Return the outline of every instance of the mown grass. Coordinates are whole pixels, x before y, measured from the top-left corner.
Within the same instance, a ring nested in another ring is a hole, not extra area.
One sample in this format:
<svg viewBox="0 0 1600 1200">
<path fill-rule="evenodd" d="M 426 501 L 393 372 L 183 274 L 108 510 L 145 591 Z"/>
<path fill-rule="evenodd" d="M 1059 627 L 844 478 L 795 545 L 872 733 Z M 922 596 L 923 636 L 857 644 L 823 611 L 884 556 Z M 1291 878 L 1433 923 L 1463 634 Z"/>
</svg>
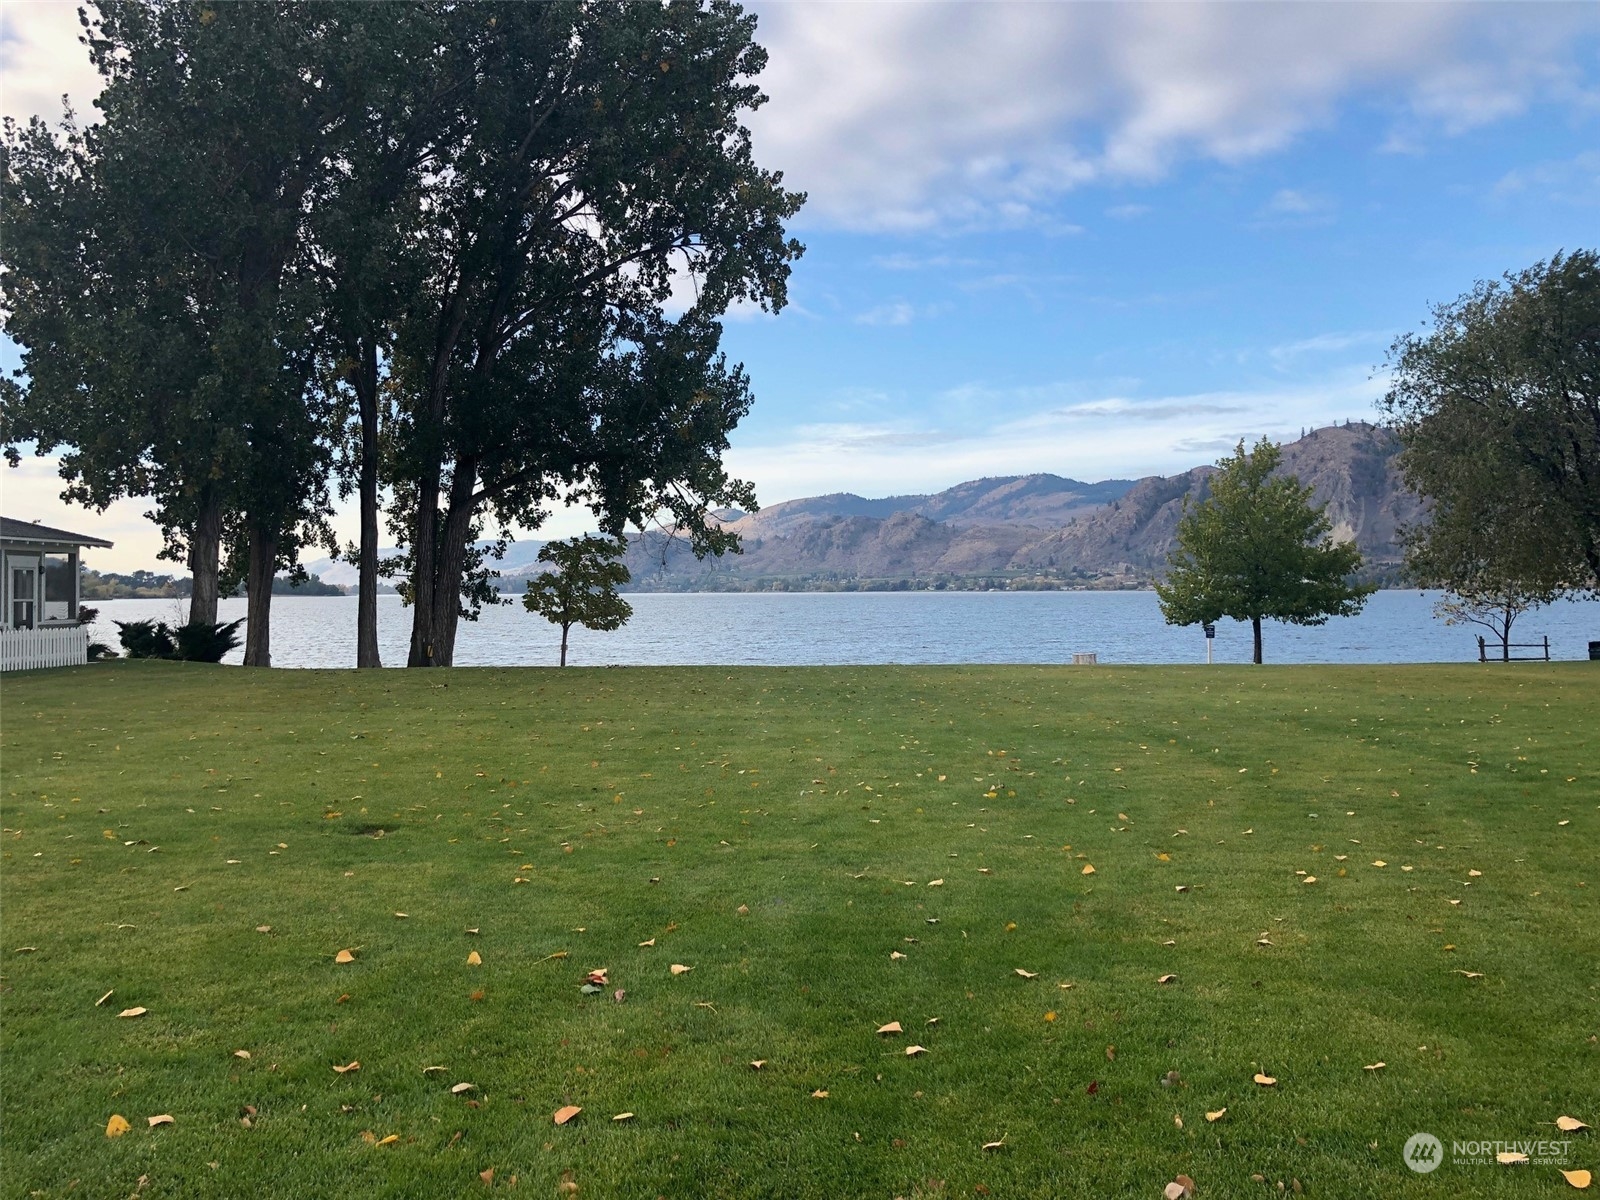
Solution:
<svg viewBox="0 0 1600 1200">
<path fill-rule="evenodd" d="M 1567 1190 L 1554 1166 L 1405 1168 L 1400 1145 L 1419 1129 L 1451 1140 L 1553 1138 L 1560 1113 L 1600 1125 L 1600 869 L 1600 673 L 1586 664 L 1517 667 L 660 669 L 277 673 L 138 662 L 5 678 L 0 1036 L 5 1196 L 173 1197 L 472 1196 L 500 1190 L 594 1197 L 1154 1196 L 1183 1172 L 1202 1196 L 1540 1196 Z M 1580 1134 L 1565 1165 L 1600 1170 L 1596 1144 Z M 611 969 L 602 995 L 580 993 L 585 971 Z M 558 1129 L 551 1113 L 569 1103 L 584 1112 Z M 108 1140 L 114 1112 L 134 1128 Z"/>
</svg>

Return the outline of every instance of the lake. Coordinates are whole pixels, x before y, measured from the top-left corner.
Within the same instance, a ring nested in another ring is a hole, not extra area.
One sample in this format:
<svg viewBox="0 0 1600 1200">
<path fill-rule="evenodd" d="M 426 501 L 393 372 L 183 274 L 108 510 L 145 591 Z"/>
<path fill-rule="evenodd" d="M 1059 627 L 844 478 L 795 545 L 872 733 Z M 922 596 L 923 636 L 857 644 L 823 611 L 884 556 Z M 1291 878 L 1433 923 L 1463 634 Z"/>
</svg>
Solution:
<svg viewBox="0 0 1600 1200">
<path fill-rule="evenodd" d="M 1163 623 L 1154 592 L 1059 592 L 751 593 L 630 593 L 635 616 L 613 634 L 573 629 L 568 661 L 575 665 L 779 665 L 981 663 L 1070 663 L 1074 653 L 1094 652 L 1102 664 L 1205 662 L 1205 640 L 1198 628 L 1174 628 Z M 1475 661 L 1477 627 L 1449 627 L 1431 614 L 1439 593 L 1395 590 L 1376 593 L 1358 617 L 1333 619 L 1321 627 L 1264 626 L 1265 657 L 1269 663 Z M 278 596 L 272 606 L 272 649 L 274 666 L 309 668 L 354 667 L 357 598 Z M 560 631 L 523 610 L 519 599 L 460 626 L 457 665 L 555 665 Z M 1520 617 L 1513 638 L 1530 643 L 1548 635 L 1553 659 L 1587 659 L 1587 643 L 1600 638 L 1600 601 L 1566 602 Z M 179 624 L 186 618 L 186 600 L 99 601 L 100 616 L 91 636 L 118 648 L 114 620 L 160 619 Z M 381 655 L 386 666 L 404 666 L 411 615 L 395 594 L 378 597 Z M 1218 663 L 1248 663 L 1251 649 L 1249 625 L 1226 620 L 1218 625 L 1213 655 Z M 245 600 L 222 600 L 219 614 L 225 621 L 245 615 Z"/>
</svg>

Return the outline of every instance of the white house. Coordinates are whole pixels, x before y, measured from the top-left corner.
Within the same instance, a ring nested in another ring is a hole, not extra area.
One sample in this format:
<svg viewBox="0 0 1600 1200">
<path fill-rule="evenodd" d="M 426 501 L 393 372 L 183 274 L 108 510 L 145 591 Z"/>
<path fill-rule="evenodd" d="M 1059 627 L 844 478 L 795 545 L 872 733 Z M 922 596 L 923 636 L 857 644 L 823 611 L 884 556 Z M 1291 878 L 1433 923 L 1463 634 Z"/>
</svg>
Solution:
<svg viewBox="0 0 1600 1200">
<path fill-rule="evenodd" d="M 80 605 L 80 554 L 84 547 L 111 548 L 112 542 L 9 517 L 0 517 L 0 669 L 8 670 L 84 663 L 87 655 L 87 630 L 80 628 L 76 619 Z"/>
</svg>

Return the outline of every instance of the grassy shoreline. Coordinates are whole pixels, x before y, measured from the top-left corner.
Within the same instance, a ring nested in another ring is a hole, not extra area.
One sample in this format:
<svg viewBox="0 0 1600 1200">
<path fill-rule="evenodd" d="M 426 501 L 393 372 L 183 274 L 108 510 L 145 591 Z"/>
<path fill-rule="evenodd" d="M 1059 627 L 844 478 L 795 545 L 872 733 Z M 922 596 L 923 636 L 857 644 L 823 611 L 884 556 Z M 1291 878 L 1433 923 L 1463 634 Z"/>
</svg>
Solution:
<svg viewBox="0 0 1600 1200">
<path fill-rule="evenodd" d="M 1560 1113 L 1600 1125 L 1600 909 L 1593 848 L 1600 810 L 1600 678 L 1588 664 L 1475 667 L 1061 668 L 1057 667 L 473 669 L 448 672 L 252 671 L 125 662 L 4 680 L 1 1034 L 6 1196 L 475 1195 L 492 1186 L 596 1196 L 1155 1195 L 1181 1171 L 1208 1196 L 1268 1196 L 1297 1179 L 1308 1194 L 1524 1196 L 1566 1187 L 1552 1167 L 1405 1169 L 1399 1146 L 1418 1129 L 1453 1139 L 1552 1137 Z M 1592 1139 L 1577 1138 L 1568 1167 L 1600 1168 Z M 611 969 L 600 995 L 579 992 L 585 971 Z M 103 1136 L 112 1112 L 135 1125 L 120 1139 Z M 569 1103 L 585 1111 L 558 1129 L 550 1114 Z"/>
</svg>

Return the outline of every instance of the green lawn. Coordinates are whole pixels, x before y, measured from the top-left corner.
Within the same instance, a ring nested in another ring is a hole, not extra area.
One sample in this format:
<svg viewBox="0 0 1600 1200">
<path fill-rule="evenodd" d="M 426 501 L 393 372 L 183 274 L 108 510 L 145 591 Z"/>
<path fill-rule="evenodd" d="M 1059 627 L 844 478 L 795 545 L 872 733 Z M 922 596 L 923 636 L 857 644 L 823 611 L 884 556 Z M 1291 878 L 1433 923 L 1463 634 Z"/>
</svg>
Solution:
<svg viewBox="0 0 1600 1200">
<path fill-rule="evenodd" d="M 1569 1191 L 1555 1166 L 1455 1165 L 1414 1175 L 1400 1147 L 1417 1130 L 1451 1141 L 1553 1139 L 1558 1114 L 1600 1125 L 1600 664 L 1482 667 L 627 669 L 292 672 L 124 663 L 6 677 L 3 687 L 3 857 L 0 878 L 4 1196 L 101 1197 L 473 1197 L 489 1190 L 586 1197 L 1155 1197 L 1180 1172 L 1209 1197 L 1535 1196 Z M 1600 1143 L 1577 1134 L 1566 1166 L 1600 1171 Z M 579 991 L 588 970 L 610 968 L 599 995 Z M 113 1113 L 133 1124 L 119 1139 L 104 1133 Z"/>
</svg>

